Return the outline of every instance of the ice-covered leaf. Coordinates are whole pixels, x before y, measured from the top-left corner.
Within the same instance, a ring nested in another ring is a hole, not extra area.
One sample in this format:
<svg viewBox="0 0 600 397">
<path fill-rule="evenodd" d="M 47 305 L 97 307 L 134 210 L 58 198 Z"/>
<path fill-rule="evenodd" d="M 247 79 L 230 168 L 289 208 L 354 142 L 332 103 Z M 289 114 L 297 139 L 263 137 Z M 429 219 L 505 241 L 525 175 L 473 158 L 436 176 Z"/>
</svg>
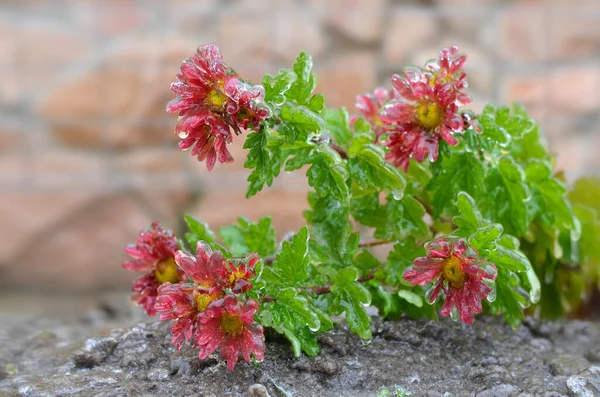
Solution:
<svg viewBox="0 0 600 397">
<path fill-rule="evenodd" d="M 297 286 L 306 281 L 309 276 L 308 269 L 309 262 L 308 251 L 308 246 L 309 236 L 307 227 L 303 227 L 298 233 L 294 235 L 290 241 L 284 241 L 280 252 L 271 266 L 264 269 L 264 272 L 272 272 L 278 284 L 289 286 Z"/>
<path fill-rule="evenodd" d="M 219 229 L 219 234 L 225 245 L 229 247 L 232 254 L 236 256 L 246 255 L 254 252 L 259 254 L 263 258 L 274 254 L 276 249 L 276 244 L 275 231 L 270 217 L 263 217 L 257 222 L 252 222 L 248 219 L 244 217 L 238 217 L 238 223 L 229 226 L 225 226 Z"/>
</svg>

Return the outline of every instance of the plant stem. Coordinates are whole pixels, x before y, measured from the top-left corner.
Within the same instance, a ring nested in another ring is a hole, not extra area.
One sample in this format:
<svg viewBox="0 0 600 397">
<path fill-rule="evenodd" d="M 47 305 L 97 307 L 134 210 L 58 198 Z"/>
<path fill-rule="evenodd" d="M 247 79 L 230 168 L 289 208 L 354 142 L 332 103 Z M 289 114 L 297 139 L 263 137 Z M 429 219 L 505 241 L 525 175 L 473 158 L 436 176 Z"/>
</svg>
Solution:
<svg viewBox="0 0 600 397">
<path fill-rule="evenodd" d="M 373 240 L 368 240 L 362 241 L 359 243 L 359 247 L 369 247 L 393 243 L 393 240 L 389 239 L 371 239 Z"/>
</svg>

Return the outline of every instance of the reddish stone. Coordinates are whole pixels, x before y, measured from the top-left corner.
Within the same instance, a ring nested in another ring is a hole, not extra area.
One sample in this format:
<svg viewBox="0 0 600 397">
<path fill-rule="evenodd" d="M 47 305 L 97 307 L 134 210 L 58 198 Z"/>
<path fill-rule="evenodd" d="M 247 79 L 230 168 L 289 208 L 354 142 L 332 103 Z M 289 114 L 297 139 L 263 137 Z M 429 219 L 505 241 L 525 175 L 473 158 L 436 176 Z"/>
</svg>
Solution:
<svg viewBox="0 0 600 397">
<path fill-rule="evenodd" d="M 213 230 L 236 222 L 238 216 L 245 216 L 254 221 L 264 216 L 271 216 L 279 239 L 286 233 L 292 231 L 297 231 L 306 223 L 302 215 L 302 211 L 308 208 L 306 196 L 306 191 L 290 191 L 266 190 L 249 199 L 245 199 L 243 191 L 236 194 L 231 192 L 219 193 L 209 193 L 200 200 L 191 213 L 209 224 Z M 216 207 L 223 210 L 215 210 Z"/>
<path fill-rule="evenodd" d="M 333 107 L 345 106 L 353 114 L 356 100 L 356 95 L 366 92 L 372 91 L 376 85 L 376 56 L 373 52 L 367 51 L 358 52 L 336 55 L 329 64 L 327 69 L 323 69 L 321 66 L 317 65 L 316 70 L 319 76 L 319 83 L 317 87 L 317 91 L 325 94 L 328 106 Z"/>
<path fill-rule="evenodd" d="M 385 38 L 383 52 L 385 60 L 394 67 L 400 66 L 416 51 L 433 40 L 438 32 L 439 24 L 434 13 L 423 10 L 416 11 L 414 10 L 397 9 L 391 13 Z"/>
</svg>

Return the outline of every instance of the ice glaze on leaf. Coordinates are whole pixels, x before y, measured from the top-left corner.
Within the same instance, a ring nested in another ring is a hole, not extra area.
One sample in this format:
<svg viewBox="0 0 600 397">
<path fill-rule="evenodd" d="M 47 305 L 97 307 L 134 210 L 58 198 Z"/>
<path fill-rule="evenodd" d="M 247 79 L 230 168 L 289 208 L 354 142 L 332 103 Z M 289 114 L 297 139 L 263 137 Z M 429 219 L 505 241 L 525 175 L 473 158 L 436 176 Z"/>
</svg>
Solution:
<svg viewBox="0 0 600 397">
<path fill-rule="evenodd" d="M 219 229 L 219 234 L 225 245 L 229 247 L 232 254 L 236 256 L 246 255 L 252 253 L 257 253 L 262 257 L 266 257 L 274 254 L 276 249 L 276 244 L 275 231 L 270 217 L 263 217 L 257 222 L 252 222 L 248 219 L 244 217 L 239 217 L 237 224 L 223 227 Z"/>
</svg>

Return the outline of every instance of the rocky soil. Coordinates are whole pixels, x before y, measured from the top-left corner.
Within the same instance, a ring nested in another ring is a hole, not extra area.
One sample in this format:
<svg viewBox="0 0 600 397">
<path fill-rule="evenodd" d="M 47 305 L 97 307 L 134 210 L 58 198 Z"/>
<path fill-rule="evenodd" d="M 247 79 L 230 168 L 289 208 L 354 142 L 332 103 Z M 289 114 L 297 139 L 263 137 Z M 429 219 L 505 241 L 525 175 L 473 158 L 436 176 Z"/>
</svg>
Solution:
<svg viewBox="0 0 600 397">
<path fill-rule="evenodd" d="M 189 347 L 176 352 L 170 345 L 167 324 L 151 322 L 109 331 L 105 326 L 96 337 L 85 339 L 84 335 L 99 331 L 88 322 L 69 324 L 32 316 L 0 315 L 0 396 L 243 396 L 463 396 L 600 396 L 600 322 L 539 322 L 529 319 L 516 331 L 497 318 L 478 318 L 473 328 L 449 321 L 433 322 L 407 319 L 395 322 L 382 322 L 376 318 L 373 325 L 374 339 L 367 345 L 341 327 L 321 337 L 322 354 L 318 357 L 295 357 L 288 343 L 276 335 L 269 334 L 265 361 L 258 367 L 241 361 L 231 373 L 217 357 L 200 362 Z"/>
</svg>

